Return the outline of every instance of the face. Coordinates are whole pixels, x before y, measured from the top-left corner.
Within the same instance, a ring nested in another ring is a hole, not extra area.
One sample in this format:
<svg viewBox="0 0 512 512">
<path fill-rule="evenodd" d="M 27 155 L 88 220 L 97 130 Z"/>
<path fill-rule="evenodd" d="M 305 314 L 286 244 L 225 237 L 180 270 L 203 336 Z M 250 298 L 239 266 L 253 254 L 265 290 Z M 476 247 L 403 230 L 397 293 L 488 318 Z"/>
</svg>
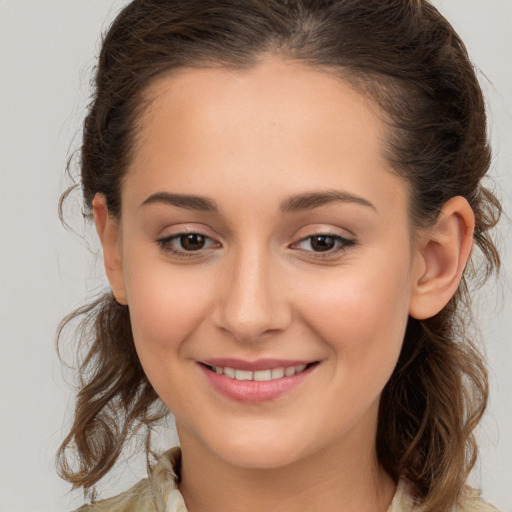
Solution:
<svg viewBox="0 0 512 512">
<path fill-rule="evenodd" d="M 408 318 L 415 268 L 407 210 L 407 189 L 382 156 L 387 131 L 374 104 L 337 77 L 299 65 L 270 59 L 249 70 L 185 70 L 157 81 L 148 92 L 151 102 L 140 123 L 137 147 L 122 188 L 122 213 L 116 228 L 121 266 L 112 279 L 129 304 L 135 342 L 142 365 L 156 391 L 175 416 L 182 443 L 194 444 L 216 457 L 241 467 L 264 468 L 281 466 L 324 451 L 374 444 L 379 397 L 397 362 Z"/>
</svg>

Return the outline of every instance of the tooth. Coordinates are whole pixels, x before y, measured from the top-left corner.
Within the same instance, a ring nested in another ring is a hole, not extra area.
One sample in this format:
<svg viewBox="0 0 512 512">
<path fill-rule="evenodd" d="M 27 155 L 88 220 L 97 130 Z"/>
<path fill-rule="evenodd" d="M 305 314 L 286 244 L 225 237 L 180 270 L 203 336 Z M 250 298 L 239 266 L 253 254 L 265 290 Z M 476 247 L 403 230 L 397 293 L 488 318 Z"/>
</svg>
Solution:
<svg viewBox="0 0 512 512">
<path fill-rule="evenodd" d="M 253 373 L 252 371 L 238 370 L 238 368 L 235 372 L 235 377 L 237 380 L 241 380 L 246 381 L 253 380 Z"/>
<path fill-rule="evenodd" d="M 274 379 L 278 379 L 284 377 L 284 368 L 282 367 L 280 368 L 276 368 L 271 370 L 271 378 Z"/>
<path fill-rule="evenodd" d="M 253 379 L 256 381 L 267 381 L 271 380 L 272 377 L 271 370 L 263 370 L 261 371 L 255 371 L 254 374 Z"/>
<path fill-rule="evenodd" d="M 236 373 L 234 369 L 228 367 L 224 367 L 226 368 L 223 368 L 223 372 L 226 376 L 231 378 L 235 378 Z"/>
<path fill-rule="evenodd" d="M 244 370 L 235 369 L 227 367 L 219 367 L 211 366 L 212 370 L 218 374 L 223 374 L 230 378 L 236 379 L 242 381 L 266 381 L 293 376 L 301 372 L 306 368 L 307 364 L 303 364 L 293 367 L 283 367 L 272 369 L 256 371 L 255 372 Z"/>
<path fill-rule="evenodd" d="M 295 375 L 296 371 L 295 367 L 287 367 L 284 372 L 285 376 L 288 377 Z"/>
</svg>

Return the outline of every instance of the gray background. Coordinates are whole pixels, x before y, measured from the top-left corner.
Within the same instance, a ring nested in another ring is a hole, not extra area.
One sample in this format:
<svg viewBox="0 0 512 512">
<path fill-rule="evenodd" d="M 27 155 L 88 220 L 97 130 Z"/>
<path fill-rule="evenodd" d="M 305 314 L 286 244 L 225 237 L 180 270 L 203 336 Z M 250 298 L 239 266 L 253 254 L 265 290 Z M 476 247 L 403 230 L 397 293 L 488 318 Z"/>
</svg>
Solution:
<svg viewBox="0 0 512 512">
<path fill-rule="evenodd" d="M 76 204 L 73 226 L 85 239 L 62 229 L 57 216 L 57 200 L 66 185 L 64 170 L 67 158 L 79 144 L 80 123 L 88 96 L 89 83 L 100 32 L 125 2 L 120 0 L 0 0 L 0 380 L 0 512 L 57 511 L 71 510 L 82 502 L 79 493 L 69 494 L 69 487 L 55 475 L 53 456 L 69 424 L 72 396 L 64 381 L 54 348 L 54 333 L 59 320 L 86 296 L 105 284 L 101 269 L 88 248 L 97 249 L 92 230 L 84 226 Z M 478 313 L 490 363 L 492 396 L 489 410 L 479 432 L 482 451 L 480 463 L 472 477 L 473 484 L 483 486 L 484 496 L 504 511 L 512 511 L 512 345 L 509 340 L 512 329 L 512 247 L 509 221 L 505 219 L 500 226 L 504 252 L 504 268 L 499 280 L 485 287 Z M 477 66 L 488 100 L 490 115 L 490 131 L 494 146 L 493 174 L 508 212 L 512 212 L 512 0 L 435 0 L 436 4 L 462 35 Z M 136 458 L 127 470 L 125 465 L 105 484 L 109 494 L 125 488 L 145 473 L 141 461 Z M 168 434 L 161 444 L 170 442 Z"/>
</svg>

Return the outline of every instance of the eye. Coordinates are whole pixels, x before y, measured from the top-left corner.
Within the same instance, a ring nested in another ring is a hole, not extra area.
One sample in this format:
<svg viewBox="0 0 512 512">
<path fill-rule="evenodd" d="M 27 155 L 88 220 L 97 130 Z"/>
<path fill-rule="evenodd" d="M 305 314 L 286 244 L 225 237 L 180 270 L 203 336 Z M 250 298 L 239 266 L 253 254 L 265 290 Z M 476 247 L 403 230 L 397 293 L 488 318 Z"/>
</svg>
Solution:
<svg viewBox="0 0 512 512">
<path fill-rule="evenodd" d="M 343 237 L 339 235 L 323 233 L 321 234 L 317 234 L 304 238 L 294 245 L 293 248 L 295 248 L 310 252 L 321 253 L 331 253 L 343 250 L 355 244 L 355 241 Z"/>
<path fill-rule="evenodd" d="M 181 248 L 187 251 L 196 251 L 204 248 L 207 242 L 207 237 L 204 236 L 198 233 L 190 233 L 186 234 L 183 234 L 176 238 L 179 243 Z"/>
<path fill-rule="evenodd" d="M 181 256 L 189 256 L 207 249 L 220 247 L 220 244 L 216 242 L 209 237 L 200 233 L 194 232 L 190 232 L 186 233 L 178 233 L 178 234 L 156 240 L 157 242 L 163 250 Z"/>
</svg>

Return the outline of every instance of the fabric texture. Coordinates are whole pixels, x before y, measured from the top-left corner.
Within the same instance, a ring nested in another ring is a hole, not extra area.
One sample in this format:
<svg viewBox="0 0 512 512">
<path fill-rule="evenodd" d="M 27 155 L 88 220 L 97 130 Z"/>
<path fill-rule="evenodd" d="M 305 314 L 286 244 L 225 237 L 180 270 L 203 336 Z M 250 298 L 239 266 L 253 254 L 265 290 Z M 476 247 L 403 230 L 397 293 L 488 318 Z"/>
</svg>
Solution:
<svg viewBox="0 0 512 512">
<path fill-rule="evenodd" d="M 114 497 L 80 507 L 74 512 L 187 512 L 183 498 L 178 489 L 179 475 L 179 470 L 181 462 L 181 452 L 178 446 L 164 453 L 151 473 L 148 478 L 143 479 L 126 491 Z M 478 493 L 468 487 L 462 496 L 460 505 L 453 512 L 499 512 L 494 507 L 481 500 Z M 406 481 L 400 481 L 391 504 L 386 512 L 414 512 L 415 508 L 414 502 L 407 491 Z"/>
</svg>

